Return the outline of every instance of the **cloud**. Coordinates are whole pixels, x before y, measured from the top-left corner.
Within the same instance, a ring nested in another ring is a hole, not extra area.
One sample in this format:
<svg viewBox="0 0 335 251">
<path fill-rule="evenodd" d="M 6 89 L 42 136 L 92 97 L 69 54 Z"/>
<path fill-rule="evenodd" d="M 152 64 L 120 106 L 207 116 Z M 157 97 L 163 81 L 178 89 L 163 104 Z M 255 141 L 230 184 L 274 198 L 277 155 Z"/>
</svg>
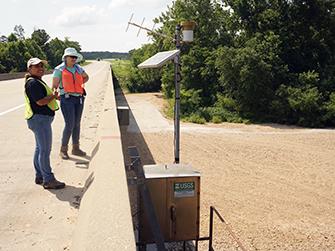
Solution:
<svg viewBox="0 0 335 251">
<path fill-rule="evenodd" d="M 60 26 L 70 27 L 81 26 L 92 25 L 98 23 L 100 18 L 104 15 L 104 14 L 103 10 L 99 10 L 94 4 L 93 6 L 89 6 L 71 7 L 63 9 L 60 15 L 55 18 L 52 21 L 55 25 Z"/>
<path fill-rule="evenodd" d="M 162 4 L 165 5 L 163 4 L 170 1 L 163 0 L 165 1 L 149 0 L 113 0 L 109 3 L 108 7 L 109 9 L 113 9 L 123 7 L 144 7 L 144 9 L 147 5 L 147 8 L 156 8 L 162 6 Z"/>
<path fill-rule="evenodd" d="M 108 8 L 110 9 L 119 8 L 117 7 L 131 6 L 132 2 L 131 1 L 123 0 L 113 0 L 109 3 Z"/>
</svg>

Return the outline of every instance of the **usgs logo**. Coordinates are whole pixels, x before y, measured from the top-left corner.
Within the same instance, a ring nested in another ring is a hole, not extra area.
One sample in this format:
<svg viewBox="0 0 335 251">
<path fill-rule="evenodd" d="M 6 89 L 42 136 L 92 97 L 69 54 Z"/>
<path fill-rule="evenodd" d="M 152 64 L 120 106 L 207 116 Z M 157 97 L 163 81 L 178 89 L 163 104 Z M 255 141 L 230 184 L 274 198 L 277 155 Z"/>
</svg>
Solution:
<svg viewBox="0 0 335 251">
<path fill-rule="evenodd" d="M 174 185 L 174 189 L 175 191 L 186 190 L 194 190 L 195 184 L 194 182 L 178 182 L 180 183 L 175 183 Z"/>
</svg>

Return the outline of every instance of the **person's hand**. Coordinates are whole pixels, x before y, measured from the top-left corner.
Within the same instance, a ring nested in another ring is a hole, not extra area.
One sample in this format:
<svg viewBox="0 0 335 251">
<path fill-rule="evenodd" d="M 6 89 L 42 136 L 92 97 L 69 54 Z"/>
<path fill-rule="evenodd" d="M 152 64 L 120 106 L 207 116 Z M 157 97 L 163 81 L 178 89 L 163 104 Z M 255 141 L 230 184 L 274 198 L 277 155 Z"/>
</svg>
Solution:
<svg viewBox="0 0 335 251">
<path fill-rule="evenodd" d="M 53 94 L 55 99 L 60 100 L 60 97 L 58 92 L 56 91 L 58 90 L 54 90 Z"/>
</svg>

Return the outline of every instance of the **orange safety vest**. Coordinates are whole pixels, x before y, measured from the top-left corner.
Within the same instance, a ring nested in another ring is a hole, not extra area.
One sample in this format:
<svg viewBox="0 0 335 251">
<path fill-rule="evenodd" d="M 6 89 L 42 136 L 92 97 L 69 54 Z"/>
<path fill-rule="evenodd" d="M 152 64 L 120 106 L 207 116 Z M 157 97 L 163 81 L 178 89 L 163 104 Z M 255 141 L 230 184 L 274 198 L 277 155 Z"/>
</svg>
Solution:
<svg viewBox="0 0 335 251">
<path fill-rule="evenodd" d="M 80 74 L 76 71 L 75 74 L 74 74 L 65 68 L 62 72 L 62 85 L 65 92 L 66 93 L 73 93 L 84 94 L 84 83 L 82 75 Z"/>
</svg>

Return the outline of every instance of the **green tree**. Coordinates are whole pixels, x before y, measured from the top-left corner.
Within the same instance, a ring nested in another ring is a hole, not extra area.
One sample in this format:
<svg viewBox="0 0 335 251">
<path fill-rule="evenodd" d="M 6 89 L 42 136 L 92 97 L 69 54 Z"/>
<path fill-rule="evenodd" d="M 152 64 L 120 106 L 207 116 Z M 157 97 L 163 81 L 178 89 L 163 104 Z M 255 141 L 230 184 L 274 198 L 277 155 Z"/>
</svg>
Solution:
<svg viewBox="0 0 335 251">
<path fill-rule="evenodd" d="M 23 25 L 15 25 L 14 29 L 14 33 L 16 37 L 20 40 L 24 40 L 25 38 L 25 32 L 23 27 L 21 26 Z"/>
<path fill-rule="evenodd" d="M 31 38 L 25 39 L 24 36 L 24 31 L 22 26 L 19 25 L 14 27 L 15 33 L 11 33 L 8 37 L 2 36 L 0 44 L 0 73 L 14 72 L 21 71 L 26 71 L 26 63 L 30 58 L 35 57 L 43 58 L 48 60 L 51 67 L 54 67 L 60 63 L 62 59 L 63 52 L 66 47 L 73 47 L 80 51 L 80 45 L 77 41 L 72 41 L 67 38 L 63 41 L 57 38 L 54 39 L 49 42 L 48 43 L 49 37 L 45 30 L 35 30 L 32 34 Z"/>
<path fill-rule="evenodd" d="M 31 58 L 31 54 L 27 53 L 27 48 L 24 41 L 20 40 L 19 41 L 13 42 L 9 42 L 8 47 L 7 58 L 8 56 L 7 61 L 11 67 L 11 71 L 15 72 L 18 71 L 26 71 L 26 62 Z"/>
<path fill-rule="evenodd" d="M 155 69 L 149 70 L 143 70 L 136 68 L 141 62 L 155 54 L 158 51 L 156 45 L 148 44 L 139 49 L 130 51 L 131 63 L 131 67 L 129 80 L 126 84 L 127 89 L 131 92 L 149 92 L 156 91 L 160 90 L 161 84 L 160 75 L 160 70 Z"/>
<path fill-rule="evenodd" d="M 307 126 L 335 126 L 335 2 L 331 0 L 249 0 L 177 0 L 153 21 L 162 24 L 157 31 L 171 38 L 162 37 L 156 34 L 151 34 L 153 43 L 132 52 L 131 57 L 133 64 L 130 80 L 132 91 L 146 91 L 151 86 L 157 87 L 160 82 L 166 98 L 171 99 L 174 95 L 173 65 L 169 64 L 159 72 L 142 71 L 133 68 L 156 52 L 174 49 L 173 37 L 176 25 L 184 20 L 191 19 L 197 21 L 193 44 L 183 44 L 181 50 L 182 94 L 182 116 L 191 118 L 191 121 L 202 121 L 201 118 L 212 122 L 229 121 L 263 121 L 296 124 Z"/>
<path fill-rule="evenodd" d="M 62 57 L 64 50 L 66 47 L 65 43 L 61 40 L 56 37 L 48 42 L 45 46 L 45 52 L 49 63 L 51 67 L 54 67 L 58 65 L 62 61 Z"/>
<path fill-rule="evenodd" d="M 68 40 L 70 39 L 66 37 L 63 41 L 59 39 L 56 37 L 45 44 L 44 49 L 44 51 L 47 57 L 49 63 L 51 67 L 55 67 L 56 66 L 60 63 L 62 62 L 62 56 L 64 52 L 64 51 L 67 47 L 71 47 L 75 48 L 79 53 L 81 49 L 79 42 Z"/>
<path fill-rule="evenodd" d="M 14 42 L 18 41 L 18 39 L 15 34 L 11 33 L 8 37 L 8 42 Z"/>
<path fill-rule="evenodd" d="M 69 37 L 65 37 L 64 41 L 64 45 L 67 47 L 65 48 L 70 47 L 74 48 L 79 52 L 81 51 L 81 47 L 79 43 L 80 42 L 75 41 L 71 41 Z"/>
<path fill-rule="evenodd" d="M 199 101 L 201 106 L 208 106 L 213 105 L 216 99 L 216 94 L 219 89 L 217 73 L 215 69 L 215 49 L 220 45 L 224 44 L 228 46 L 232 45 L 233 39 L 236 34 L 228 32 L 228 27 L 234 23 L 229 20 L 229 11 L 222 8 L 224 7 L 215 1 L 207 0 L 197 0 L 195 1 L 188 0 L 184 1 L 175 1 L 171 7 L 156 20 L 162 23 L 163 27 L 159 30 L 173 37 L 175 26 L 183 20 L 194 20 L 197 24 L 194 41 L 190 45 L 185 44 L 182 49 L 182 68 L 181 66 L 182 77 L 181 86 L 185 91 L 190 90 L 190 92 L 196 91 L 200 97 Z M 162 81 L 163 89 L 167 97 L 172 97 L 174 88 L 173 75 L 173 69 L 171 67 L 164 70 Z M 156 43 L 160 49 L 170 49 L 174 48 L 174 44 L 169 39 L 157 37 L 154 37 Z"/>
<path fill-rule="evenodd" d="M 334 57 L 335 53 L 335 27 L 334 2 L 328 0 L 324 1 L 272 0 L 249 1 L 239 0 L 222 1 L 232 9 L 232 17 L 239 20 L 239 38 L 235 39 L 233 48 L 220 49 L 221 54 L 226 57 L 220 59 L 217 65 L 221 72 L 220 82 L 225 87 L 224 92 L 235 99 L 242 105 L 242 112 L 254 118 L 261 118 L 277 122 L 296 123 L 307 126 L 321 126 L 329 123 L 331 114 L 327 108 L 331 107 L 331 99 L 329 95 L 334 91 L 335 85 Z M 246 68 L 247 58 L 240 60 L 240 64 L 235 64 L 237 59 L 243 57 L 243 51 L 251 49 L 256 46 L 250 46 L 250 41 L 257 41 L 256 48 L 262 47 L 269 33 L 278 38 L 272 49 L 267 45 L 260 52 L 258 48 L 249 57 L 258 57 L 253 64 Z M 263 62 L 269 65 L 268 70 L 264 71 L 258 67 Z M 247 95 L 244 91 L 249 89 L 253 91 L 255 95 Z M 235 91 L 232 87 L 227 89 L 227 82 L 234 83 Z M 247 83 L 244 78 L 240 78 L 242 72 L 247 74 Z"/>
<path fill-rule="evenodd" d="M 42 59 L 46 59 L 46 56 L 42 49 L 38 44 L 37 42 L 31 39 L 26 39 L 25 42 L 25 46 L 26 44 L 27 51 L 30 55 L 32 57 L 37 57 Z"/>
<path fill-rule="evenodd" d="M 35 41 L 41 48 L 49 41 L 50 37 L 44 29 L 35 29 L 31 36 L 31 39 Z"/>
</svg>

